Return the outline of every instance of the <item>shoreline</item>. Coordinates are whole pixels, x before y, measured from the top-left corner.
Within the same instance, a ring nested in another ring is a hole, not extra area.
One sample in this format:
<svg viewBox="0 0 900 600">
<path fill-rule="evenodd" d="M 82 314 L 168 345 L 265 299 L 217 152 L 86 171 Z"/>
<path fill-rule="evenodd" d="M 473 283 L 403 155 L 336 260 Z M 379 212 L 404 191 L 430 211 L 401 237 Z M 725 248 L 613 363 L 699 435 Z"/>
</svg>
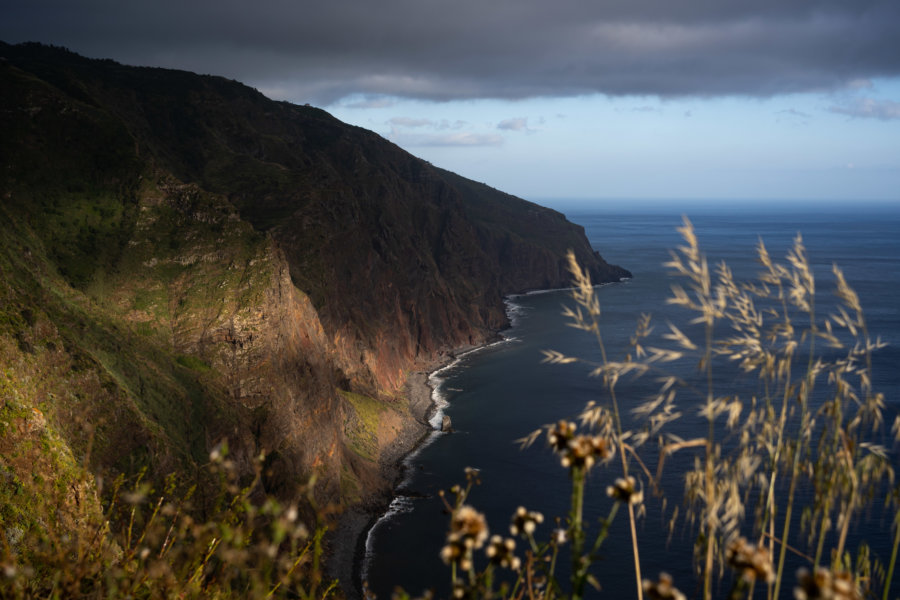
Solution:
<svg viewBox="0 0 900 600">
<path fill-rule="evenodd" d="M 400 491 L 408 467 L 404 461 L 418 450 L 440 426 L 430 422 L 438 408 L 430 380 L 432 375 L 448 367 L 466 355 L 509 339 L 502 332 L 515 327 L 514 299 L 519 296 L 574 289 L 570 287 L 555 289 L 538 289 L 504 296 L 508 325 L 501 330 L 495 332 L 480 344 L 458 347 L 427 365 L 425 370 L 410 372 L 406 384 L 406 394 L 412 419 L 400 434 L 398 443 L 383 455 L 379 467 L 386 481 L 390 481 L 390 492 L 386 494 L 371 494 L 360 503 L 347 509 L 338 519 L 337 526 L 331 535 L 332 555 L 326 565 L 326 573 L 329 578 L 337 580 L 347 600 L 361 600 L 365 597 L 363 591 L 362 571 L 366 555 L 369 532 L 385 516 Z"/>
<path fill-rule="evenodd" d="M 386 513 L 395 498 L 405 477 L 406 470 L 405 459 L 418 450 L 436 428 L 429 422 L 437 408 L 430 379 L 432 374 L 448 366 L 465 354 L 501 339 L 498 333 L 482 345 L 462 347 L 429 365 L 428 370 L 411 372 L 406 382 L 406 394 L 412 419 L 400 434 L 397 444 L 384 453 L 379 467 L 385 479 L 390 482 L 390 492 L 386 494 L 373 494 L 357 505 L 349 508 L 341 515 L 331 537 L 333 553 L 326 568 L 328 577 L 339 580 L 341 588 L 347 600 L 356 600 L 364 597 L 361 578 L 369 532 Z"/>
</svg>

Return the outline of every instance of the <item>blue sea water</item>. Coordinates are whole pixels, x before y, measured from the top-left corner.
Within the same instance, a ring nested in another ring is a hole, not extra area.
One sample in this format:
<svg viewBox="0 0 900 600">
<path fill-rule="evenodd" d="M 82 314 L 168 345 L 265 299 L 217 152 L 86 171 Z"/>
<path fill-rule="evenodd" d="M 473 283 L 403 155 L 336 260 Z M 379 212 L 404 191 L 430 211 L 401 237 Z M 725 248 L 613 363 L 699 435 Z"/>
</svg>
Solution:
<svg viewBox="0 0 900 600">
<path fill-rule="evenodd" d="M 548 536 L 555 517 L 566 519 L 570 488 L 566 472 L 541 441 L 524 451 L 514 442 L 540 426 L 576 416 L 588 400 L 604 401 L 599 380 L 589 378 L 584 365 L 541 365 L 542 350 L 555 350 L 590 360 L 599 358 L 597 344 L 590 336 L 566 326 L 561 307 L 572 304 L 567 291 L 549 291 L 510 298 L 509 307 L 512 324 L 503 341 L 468 354 L 431 377 L 436 399 L 453 421 L 454 434 L 433 433 L 431 440 L 408 459 L 407 477 L 389 513 L 376 524 L 368 538 L 364 575 L 379 598 L 389 598 L 396 585 L 415 595 L 432 588 L 441 598 L 449 596 L 450 572 L 439 557 L 449 520 L 438 492 L 465 481 L 464 467 L 479 468 L 482 483 L 473 489 L 469 502 L 485 513 L 492 531 L 507 536 L 510 516 L 520 504 L 547 517 L 537 534 Z M 724 259 L 739 279 L 751 279 L 760 271 L 754 249 L 761 238 L 774 259 L 782 260 L 800 232 L 815 272 L 823 313 L 833 286 L 832 264 L 837 263 L 861 298 L 870 331 L 889 345 L 874 356 L 874 388 L 886 394 L 886 423 L 891 424 L 900 407 L 900 206 L 856 206 L 848 207 L 745 206 L 726 210 L 713 207 L 698 208 L 689 214 L 703 250 L 712 265 Z M 569 219 L 584 226 L 589 240 L 608 262 L 626 267 L 634 274 L 631 280 L 598 288 L 602 309 L 602 333 L 610 356 L 623 356 L 640 314 L 650 313 L 659 332 L 669 320 L 683 325 L 684 315 L 666 303 L 673 280 L 663 264 L 682 241 L 677 231 L 682 216 L 664 207 L 641 212 L 581 205 L 565 211 Z M 662 483 L 667 501 L 646 494 L 647 515 L 638 524 L 644 578 L 666 571 L 689 597 L 698 596 L 692 558 L 694 531 L 681 519 L 670 533 L 668 522 L 675 507 L 682 507 L 683 474 L 693 461 L 687 453 L 667 461 Z M 634 571 L 627 522 L 620 511 L 595 572 L 606 598 L 634 597 Z M 584 518 L 595 532 L 598 519 L 606 515 L 611 504 L 604 491 L 619 473 L 614 467 L 600 467 L 591 472 Z M 852 524 L 853 542 L 865 537 L 884 562 L 888 560 L 891 527 L 875 510 Z M 639 402 L 656 388 L 645 379 L 619 384 L 619 400 L 626 407 Z M 702 435 L 705 423 L 691 411 L 672 429 L 684 438 Z M 874 440 L 890 447 L 893 464 L 900 466 L 887 426 Z M 736 385 L 753 388 L 753 381 L 736 381 Z M 791 573 L 803 562 L 792 558 Z M 790 584 L 785 586 L 784 598 L 792 597 Z M 727 595 L 727 583 L 716 595 Z M 690 364 L 681 375 L 691 377 Z"/>
</svg>

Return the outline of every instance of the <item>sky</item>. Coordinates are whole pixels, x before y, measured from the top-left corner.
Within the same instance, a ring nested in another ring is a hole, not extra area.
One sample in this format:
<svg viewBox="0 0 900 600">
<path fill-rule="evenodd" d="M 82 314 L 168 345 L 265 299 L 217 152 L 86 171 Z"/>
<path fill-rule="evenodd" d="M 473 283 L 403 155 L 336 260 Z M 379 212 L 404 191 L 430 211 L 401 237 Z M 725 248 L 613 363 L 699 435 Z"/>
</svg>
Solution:
<svg viewBox="0 0 900 600">
<path fill-rule="evenodd" d="M 331 0 L 316 2 L 308 0 L 0 0 L 0 40 L 10 43 L 35 41 L 62 46 L 89 57 L 110 58 L 126 64 L 176 68 L 237 79 L 275 99 L 319 106 L 344 121 L 370 129 L 433 164 L 530 200 L 680 201 L 688 198 L 731 203 L 742 199 L 836 201 L 870 200 L 900 205 L 900 0 Z"/>
</svg>

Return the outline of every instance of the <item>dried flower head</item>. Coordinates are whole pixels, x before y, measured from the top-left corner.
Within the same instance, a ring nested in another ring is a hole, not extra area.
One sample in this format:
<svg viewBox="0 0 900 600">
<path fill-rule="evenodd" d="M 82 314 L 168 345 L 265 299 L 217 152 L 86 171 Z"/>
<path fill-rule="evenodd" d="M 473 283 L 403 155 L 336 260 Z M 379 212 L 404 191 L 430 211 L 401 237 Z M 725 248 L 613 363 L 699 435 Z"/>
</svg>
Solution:
<svg viewBox="0 0 900 600">
<path fill-rule="evenodd" d="M 566 543 L 568 538 L 566 529 L 558 528 L 553 530 L 551 537 L 551 543 L 557 546 L 561 546 Z"/>
<path fill-rule="evenodd" d="M 771 556 L 767 548 L 750 544 L 743 536 L 731 542 L 726 550 L 726 560 L 729 566 L 739 572 L 741 577 L 748 582 L 759 580 L 769 583 L 776 579 Z"/>
<path fill-rule="evenodd" d="M 626 504 L 640 504 L 643 500 L 643 492 L 636 489 L 636 479 L 632 476 L 627 476 L 629 477 L 616 479 L 613 486 L 607 486 L 607 495 L 617 500 Z"/>
<path fill-rule="evenodd" d="M 504 539 L 498 535 L 493 535 L 485 550 L 487 556 L 493 564 L 513 570 L 518 570 L 521 564 L 520 559 L 513 554 L 516 546 L 514 539 L 508 538 Z"/>
<path fill-rule="evenodd" d="M 799 585 L 794 588 L 794 597 L 798 600 L 815 600 L 819 599 L 838 600 L 862 600 L 862 594 L 854 582 L 851 574 L 846 572 L 833 573 L 825 568 L 817 567 L 813 574 L 804 568 L 799 570 L 797 574 Z"/>
<path fill-rule="evenodd" d="M 452 597 L 459 600 L 464 600 L 477 597 L 475 591 L 468 586 L 461 580 L 458 580 L 453 582 Z"/>
<path fill-rule="evenodd" d="M 466 466 L 464 470 L 467 482 L 472 483 L 479 485 L 481 484 L 480 475 L 480 470 L 476 468 Z"/>
<path fill-rule="evenodd" d="M 453 542 L 460 541 L 467 547 L 478 549 L 482 547 L 487 538 L 489 533 L 485 517 L 471 506 L 467 505 L 461 505 L 454 513 L 451 519 L 451 528 L 448 537 L 448 541 Z"/>
<path fill-rule="evenodd" d="M 540 512 L 528 511 L 521 505 L 513 516 L 510 528 L 511 535 L 525 534 L 530 535 L 535 531 L 537 525 L 543 522 L 543 516 Z"/>
<path fill-rule="evenodd" d="M 645 596 L 651 600 L 686 600 L 686 596 L 671 584 L 673 581 L 671 576 L 665 572 L 661 572 L 657 581 L 655 582 L 646 579 L 642 581 L 642 586 Z"/>
<path fill-rule="evenodd" d="M 574 437 L 576 428 L 576 423 L 560 420 L 556 425 L 548 429 L 548 442 L 552 449 L 557 452 L 563 452 L 567 450 L 569 442 Z"/>
<path fill-rule="evenodd" d="M 460 565 L 464 570 L 468 568 L 470 561 L 467 557 L 467 547 L 462 539 L 454 539 L 448 541 L 447 545 L 442 548 L 440 554 L 441 558 L 445 564 L 451 564 L 455 563 Z"/>
<path fill-rule="evenodd" d="M 588 470 L 599 460 L 605 460 L 611 456 L 610 447 L 606 439 L 600 436 L 596 436 L 578 435 L 569 440 L 566 448 L 562 453 L 561 463 L 565 468 L 578 467 L 583 467 Z"/>
</svg>

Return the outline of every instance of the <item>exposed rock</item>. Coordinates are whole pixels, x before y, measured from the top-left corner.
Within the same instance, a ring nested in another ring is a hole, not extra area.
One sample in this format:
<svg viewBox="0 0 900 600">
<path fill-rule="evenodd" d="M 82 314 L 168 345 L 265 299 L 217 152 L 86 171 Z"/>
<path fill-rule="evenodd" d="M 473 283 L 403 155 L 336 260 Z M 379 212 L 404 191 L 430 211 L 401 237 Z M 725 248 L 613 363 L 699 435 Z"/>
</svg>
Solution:
<svg viewBox="0 0 900 600">
<path fill-rule="evenodd" d="M 445 414 L 442 418 L 441 427 L 441 432 L 449 432 L 453 431 L 452 424 L 450 416 Z"/>
</svg>

